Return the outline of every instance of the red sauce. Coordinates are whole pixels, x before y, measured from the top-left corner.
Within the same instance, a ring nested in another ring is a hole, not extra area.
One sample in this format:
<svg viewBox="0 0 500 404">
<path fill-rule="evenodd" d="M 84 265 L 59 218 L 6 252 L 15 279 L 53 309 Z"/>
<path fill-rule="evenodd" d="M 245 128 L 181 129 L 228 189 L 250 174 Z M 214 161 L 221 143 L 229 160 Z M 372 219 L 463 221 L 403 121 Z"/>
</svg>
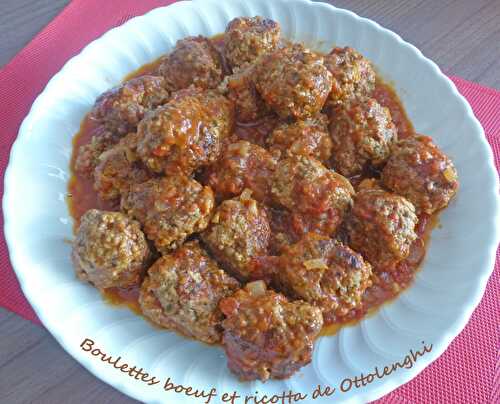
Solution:
<svg viewBox="0 0 500 404">
<path fill-rule="evenodd" d="M 139 298 L 139 286 L 135 286 L 130 288 L 111 288 L 107 289 L 104 295 L 106 301 L 111 304 L 120 305 L 125 305 L 131 309 L 135 314 L 142 315 L 138 300 Z"/>
<path fill-rule="evenodd" d="M 353 311 L 343 324 L 334 324 L 323 329 L 322 335 L 333 335 L 343 326 L 356 324 L 361 318 L 375 312 L 381 305 L 391 301 L 397 297 L 399 293 L 411 284 L 424 256 L 431 231 L 437 222 L 437 215 L 431 217 L 427 216 L 420 216 L 417 232 L 419 237 L 412 246 L 410 255 L 408 259 L 399 264 L 397 271 L 382 271 L 373 279 L 374 283 L 364 294 L 362 306 L 357 310 Z M 118 207 L 108 202 L 101 201 L 94 190 L 92 181 L 76 173 L 74 169 L 74 163 L 80 147 L 88 143 L 96 130 L 96 126 L 87 116 L 83 121 L 80 128 L 73 141 L 73 153 L 71 163 L 72 176 L 68 185 L 69 192 L 68 203 L 70 212 L 75 221 L 75 230 L 79 224 L 79 218 L 88 210 L 92 208 L 117 211 Z M 399 139 L 415 136 L 415 132 L 412 124 L 408 118 L 403 106 L 393 87 L 378 77 L 374 95 L 380 104 L 389 108 L 393 119 L 398 129 Z M 238 124 L 235 130 L 235 136 L 259 145 L 264 146 L 266 137 L 273 129 L 277 122 L 276 118 L 269 117 L 257 123 L 244 125 Z M 127 288 L 110 288 L 104 292 L 104 297 L 107 302 L 117 305 L 125 305 L 138 314 L 142 314 L 138 303 L 139 287 Z M 153 73 L 158 67 L 160 59 L 144 66 L 127 76 L 125 80 Z M 273 217 L 274 225 L 274 230 L 278 232 L 290 230 L 290 223 L 278 215 Z M 219 49 L 223 47 L 224 39 L 223 34 L 213 38 L 214 44 Z M 357 179 L 350 179 L 356 183 Z"/>
<path fill-rule="evenodd" d="M 160 56 L 160 58 L 150 63 L 144 65 L 137 70 L 131 73 L 125 77 L 123 81 L 125 81 L 138 77 L 154 74 L 157 70 L 161 62 L 162 58 Z"/>
<path fill-rule="evenodd" d="M 398 130 L 398 139 L 404 139 L 415 135 L 415 131 L 411 122 L 407 116 L 406 112 L 396 92 L 392 86 L 384 82 L 381 78 L 377 78 L 376 85 L 373 96 L 381 105 L 386 107 L 390 110 L 392 118 Z"/>
</svg>

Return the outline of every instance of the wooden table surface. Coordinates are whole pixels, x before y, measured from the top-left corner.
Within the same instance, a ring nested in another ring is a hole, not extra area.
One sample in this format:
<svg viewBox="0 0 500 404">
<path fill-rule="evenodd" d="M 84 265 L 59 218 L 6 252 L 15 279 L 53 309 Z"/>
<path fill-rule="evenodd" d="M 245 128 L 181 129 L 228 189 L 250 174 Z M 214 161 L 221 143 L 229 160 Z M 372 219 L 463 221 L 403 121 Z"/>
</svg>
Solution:
<svg viewBox="0 0 500 404">
<path fill-rule="evenodd" d="M 500 0 L 340 0 L 329 2 L 339 7 L 346 8 L 371 19 L 396 32 L 422 50 L 424 54 L 438 63 L 445 73 L 456 75 L 500 90 Z M 61 348 L 46 330 L 0 308 L 0 403 L 131 403 L 135 402 L 95 378 L 68 355 Z M 0 0 L 0 66 L 4 65 L 66 5 L 69 0 Z"/>
</svg>

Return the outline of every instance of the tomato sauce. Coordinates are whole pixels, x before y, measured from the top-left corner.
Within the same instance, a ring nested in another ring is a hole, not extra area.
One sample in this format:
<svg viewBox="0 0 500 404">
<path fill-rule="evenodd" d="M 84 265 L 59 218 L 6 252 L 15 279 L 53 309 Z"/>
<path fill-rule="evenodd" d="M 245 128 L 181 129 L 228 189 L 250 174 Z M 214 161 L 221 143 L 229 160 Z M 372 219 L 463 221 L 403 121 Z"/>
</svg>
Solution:
<svg viewBox="0 0 500 404">
<path fill-rule="evenodd" d="M 237 123 L 235 129 L 234 134 L 237 139 L 244 140 L 258 145 L 265 148 L 267 136 L 271 133 L 277 124 L 277 119 L 274 117 L 268 117 L 258 122 L 254 123 L 247 124 Z"/>
<path fill-rule="evenodd" d="M 385 82 L 379 77 L 376 79 L 376 84 L 373 96 L 382 106 L 386 107 L 390 110 L 393 121 L 398 130 L 398 139 L 405 139 L 415 135 L 415 131 L 411 122 L 408 117 L 404 108 L 393 86 Z"/>
<path fill-rule="evenodd" d="M 363 297 L 363 305 L 357 310 L 353 311 L 344 323 L 324 327 L 321 335 L 333 335 L 342 327 L 355 324 L 365 316 L 374 313 L 381 305 L 391 301 L 410 285 L 424 257 L 431 231 L 437 222 L 437 215 L 420 217 L 417 231 L 419 238 L 412 244 L 410 256 L 398 266 L 396 271 L 381 271 L 378 276 L 373 276 L 373 285 L 367 289 Z M 116 204 L 100 200 L 95 191 L 91 180 L 75 172 L 74 167 L 76 157 L 80 148 L 89 142 L 97 129 L 95 123 L 86 115 L 81 125 L 80 130 L 73 139 L 73 152 L 71 162 L 71 177 L 68 188 L 68 203 L 70 213 L 74 220 L 74 229 L 78 228 L 80 217 L 88 210 L 94 208 L 106 210 L 119 210 Z M 380 104 L 389 108 L 394 122 L 398 129 L 398 135 L 400 139 L 415 136 L 415 131 L 392 85 L 385 83 L 379 76 L 373 96 Z M 237 124 L 234 134 L 237 138 L 246 140 L 264 147 L 266 137 L 278 123 L 276 118 L 268 117 L 259 122 L 248 124 Z M 111 304 L 128 306 L 134 313 L 142 314 L 138 302 L 139 290 L 138 286 L 126 289 L 118 288 L 110 288 L 103 293 L 106 301 Z M 160 59 L 144 66 L 128 75 L 125 80 L 150 74 L 156 71 L 160 63 Z M 214 44 L 219 50 L 223 45 L 224 39 L 223 34 L 213 38 Z M 282 222 L 277 216 L 275 226 L 281 231 L 286 231 L 288 223 Z M 351 180 L 355 185 L 360 179 L 352 178 Z M 376 172 L 369 176 L 377 176 Z"/>
<path fill-rule="evenodd" d="M 106 302 L 116 305 L 125 305 L 135 313 L 135 314 L 142 315 L 138 300 L 139 298 L 139 286 L 134 286 L 130 288 L 110 288 L 105 291 L 104 295 Z"/>
</svg>

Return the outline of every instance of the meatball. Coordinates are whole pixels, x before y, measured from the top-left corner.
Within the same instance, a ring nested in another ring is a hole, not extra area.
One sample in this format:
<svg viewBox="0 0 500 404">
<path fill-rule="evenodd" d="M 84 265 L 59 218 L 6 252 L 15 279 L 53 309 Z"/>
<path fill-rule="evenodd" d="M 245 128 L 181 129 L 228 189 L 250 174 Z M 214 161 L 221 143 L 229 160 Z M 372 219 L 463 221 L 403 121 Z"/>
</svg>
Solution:
<svg viewBox="0 0 500 404">
<path fill-rule="evenodd" d="M 380 166 L 389 158 L 391 147 L 397 140 L 397 129 L 393 122 L 389 109 L 380 105 L 374 98 L 366 100 L 358 100 L 338 106 L 332 110 L 330 118 L 330 132 L 333 143 L 332 156 L 332 166 L 340 173 L 345 176 L 350 177 L 360 174 L 367 168 Z"/>
<path fill-rule="evenodd" d="M 313 349 L 313 343 L 320 332 L 323 324 L 321 310 L 307 303 L 301 301 L 289 302 L 286 297 L 271 290 L 267 290 L 264 281 L 257 281 L 247 285 L 232 296 L 221 300 L 219 307 L 227 317 L 223 322 L 223 344 L 228 360 L 228 368 L 243 381 L 277 379 L 283 379 L 289 377 L 302 367 L 310 363 Z"/>
<path fill-rule="evenodd" d="M 138 127 L 138 134 L 141 139 L 138 145 L 138 154 L 149 169 L 155 172 L 169 175 L 173 173 L 182 173 L 189 175 L 197 169 L 214 162 L 220 155 L 223 139 L 230 135 L 234 122 L 234 113 L 231 103 L 223 96 L 210 91 L 202 92 L 192 87 L 175 95 L 170 102 L 147 115 Z"/>
<path fill-rule="evenodd" d="M 284 249 L 280 258 L 279 269 L 276 273 L 276 281 L 280 288 L 291 297 L 302 299 L 322 309 L 325 325 L 341 321 L 343 317 L 356 308 L 360 307 L 363 293 L 370 285 L 371 265 L 364 260 L 362 256 L 348 247 L 333 239 L 314 233 L 309 233 L 301 241 Z"/>
<path fill-rule="evenodd" d="M 376 75 L 373 67 L 369 60 L 364 57 L 358 52 L 352 48 L 348 47 L 341 48 L 336 47 L 326 56 L 324 61 L 325 65 L 332 74 L 333 78 L 333 84 L 329 99 L 332 105 L 338 105 L 355 98 L 362 98 L 370 95 L 375 87 Z"/>
<path fill-rule="evenodd" d="M 298 155 L 290 157 L 281 161 L 273 177 L 271 195 L 276 203 L 295 213 L 299 213 L 322 223 L 323 233 L 332 234 L 341 222 L 346 212 L 352 204 L 353 188 L 347 179 L 323 166 L 319 161 L 311 157 Z"/>
<path fill-rule="evenodd" d="M 252 63 L 259 57 L 267 53 L 274 51 L 278 46 L 280 38 L 280 27 L 278 23 L 272 20 L 257 16 L 252 18 L 246 17 L 241 17 L 233 19 L 228 25 L 226 29 L 224 51 L 226 59 L 232 68 L 239 67 L 247 63 Z"/>
<path fill-rule="evenodd" d="M 82 216 L 73 244 L 72 259 L 77 276 L 82 280 L 89 282 L 99 289 L 104 289 L 114 287 L 128 287 L 138 284 L 146 268 L 150 258 L 150 251 L 139 223 L 119 212 L 109 212 L 91 209 Z"/>
<path fill-rule="evenodd" d="M 317 215 L 305 214 L 301 212 L 291 212 L 287 210 L 269 206 L 266 210 L 269 219 L 271 231 L 271 237 L 269 249 L 271 255 L 278 255 L 282 254 L 285 248 L 295 244 L 310 233 L 315 233 L 326 236 L 330 236 L 335 233 L 338 228 L 340 232 L 340 228 L 335 219 L 331 220 L 334 214 L 330 215 L 326 214 L 322 215 Z M 265 273 L 273 272 L 266 268 Z"/>
<path fill-rule="evenodd" d="M 256 69 L 254 64 L 240 69 L 230 76 L 226 76 L 219 89 L 235 106 L 235 113 L 236 121 L 242 123 L 249 123 L 258 121 L 270 114 L 270 110 L 257 92 L 254 81 L 255 73 Z"/>
<path fill-rule="evenodd" d="M 293 214 L 287 210 L 275 207 L 266 206 L 266 213 L 268 217 L 271 231 L 271 237 L 269 247 L 270 254 L 274 256 L 279 255 L 285 247 L 297 242 L 302 237 L 297 235 L 293 228 Z"/>
<path fill-rule="evenodd" d="M 207 38 L 200 36 L 195 37 L 188 37 L 177 41 L 175 48 L 170 54 L 164 57 L 158 69 L 159 74 L 164 77 L 168 90 L 175 91 L 186 88 L 192 85 L 205 89 L 214 89 L 219 85 L 223 78 L 223 70 L 221 56 L 211 42 Z"/>
<path fill-rule="evenodd" d="M 240 280 L 246 280 L 252 277 L 252 259 L 260 256 L 267 255 L 270 236 L 270 227 L 265 210 L 259 206 L 255 200 L 250 198 L 246 190 L 239 198 L 224 201 L 216 210 L 208 228 L 201 236 L 203 241 L 216 259 L 232 274 Z"/>
<path fill-rule="evenodd" d="M 91 179 L 93 178 L 94 172 L 96 167 L 99 163 L 99 156 L 105 151 L 109 149 L 119 141 L 119 138 L 114 134 L 106 130 L 104 127 L 100 126 L 95 130 L 93 135 L 88 143 L 81 146 L 78 149 L 74 163 L 74 168 L 75 172 L 84 177 Z"/>
<path fill-rule="evenodd" d="M 298 44 L 290 47 L 283 48 L 263 57 L 262 61 L 259 65 L 256 80 L 256 87 L 264 100 L 280 117 L 302 119 L 313 117 L 320 112 L 331 90 L 332 82 L 332 76 L 323 63 L 323 58 Z"/>
<path fill-rule="evenodd" d="M 208 225 L 214 206 L 214 198 L 212 190 L 183 175 L 175 175 L 167 177 L 151 179 L 141 184 L 133 184 L 130 188 L 129 192 L 122 196 L 121 203 L 121 210 L 141 222 L 147 237 L 154 242 L 156 247 L 160 252 L 165 253 L 180 246 L 189 235 L 204 230 Z"/>
<path fill-rule="evenodd" d="M 135 147 L 137 135 L 135 133 L 131 133 L 124 138 L 116 145 L 111 148 L 100 155 L 99 162 L 95 170 L 94 177 L 94 188 L 97 192 L 100 198 L 104 200 L 111 200 L 120 198 L 123 193 L 126 193 L 132 184 L 144 182 L 153 177 L 139 159 L 136 153 Z"/>
<path fill-rule="evenodd" d="M 446 207 L 457 192 L 459 184 L 457 172 L 451 160 L 433 143 L 431 138 L 426 136 L 417 136 L 419 137 L 402 140 L 393 148 L 393 152 L 382 173 L 382 184 L 392 191 L 405 197 L 414 204 L 418 212 L 423 212 L 429 214 Z"/>
<path fill-rule="evenodd" d="M 228 145 L 219 161 L 215 164 L 207 169 L 205 176 L 208 185 L 212 187 L 218 199 L 223 200 L 239 195 L 246 187 L 252 191 L 252 197 L 261 202 L 267 202 L 269 198 L 271 185 L 271 178 L 276 166 L 276 162 L 268 151 L 259 146 L 253 144 L 246 141 L 238 141 L 238 142 Z"/>
<path fill-rule="evenodd" d="M 371 263 L 375 270 L 390 270 L 400 261 L 409 255 L 411 243 L 417 238 L 415 227 L 418 221 L 413 204 L 403 197 L 378 189 L 363 189 L 358 192 L 355 198 L 353 207 L 346 221 L 346 228 L 350 247 L 359 252 Z"/>
<path fill-rule="evenodd" d="M 293 155 L 301 155 L 314 157 L 325 164 L 331 157 L 332 142 L 328 130 L 328 120 L 325 115 L 321 114 L 316 117 L 302 121 L 298 121 L 290 123 L 284 123 L 275 128 L 267 140 L 270 152 L 276 155 L 282 157 Z"/>
<path fill-rule="evenodd" d="M 184 335 L 209 343 L 216 343 L 221 340 L 223 315 L 218 307 L 219 301 L 235 292 L 239 287 L 239 282 L 220 269 L 215 261 L 209 257 L 197 242 L 190 242 L 185 244 L 170 255 L 166 255 L 158 259 L 148 271 L 148 275 L 141 286 L 139 301 L 143 314 L 157 324 L 165 328 L 174 330 Z"/>
<path fill-rule="evenodd" d="M 152 110 L 168 101 L 169 93 L 165 88 L 165 82 L 163 78 L 154 76 L 142 76 L 130 80 L 102 94 L 97 100 L 91 112 L 91 118 L 102 124 L 110 131 L 119 135 L 123 135 L 136 130 L 138 124 L 143 118 L 146 112 Z"/>
</svg>

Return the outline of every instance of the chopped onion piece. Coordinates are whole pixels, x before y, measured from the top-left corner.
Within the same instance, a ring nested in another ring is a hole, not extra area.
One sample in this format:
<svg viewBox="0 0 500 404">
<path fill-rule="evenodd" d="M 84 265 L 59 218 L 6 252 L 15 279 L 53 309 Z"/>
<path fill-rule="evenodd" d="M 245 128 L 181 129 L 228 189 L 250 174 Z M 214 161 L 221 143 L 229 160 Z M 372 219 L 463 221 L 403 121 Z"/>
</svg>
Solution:
<svg viewBox="0 0 500 404">
<path fill-rule="evenodd" d="M 261 281 L 257 281 L 251 282 L 246 285 L 246 289 L 251 295 L 256 296 L 261 296 L 265 294 L 267 288 L 265 282 L 260 280 Z"/>
<path fill-rule="evenodd" d="M 241 194 L 239 199 L 243 201 L 251 199 L 252 194 L 252 190 L 245 188 Z"/>
<path fill-rule="evenodd" d="M 303 263 L 306 269 L 328 269 L 328 266 L 324 260 L 325 259 L 319 258 L 318 259 L 314 259 L 308 260 Z"/>
<path fill-rule="evenodd" d="M 452 182 L 456 181 L 457 177 L 455 172 L 451 167 L 447 167 L 443 172 L 444 177 L 445 177 L 448 182 Z"/>
</svg>

